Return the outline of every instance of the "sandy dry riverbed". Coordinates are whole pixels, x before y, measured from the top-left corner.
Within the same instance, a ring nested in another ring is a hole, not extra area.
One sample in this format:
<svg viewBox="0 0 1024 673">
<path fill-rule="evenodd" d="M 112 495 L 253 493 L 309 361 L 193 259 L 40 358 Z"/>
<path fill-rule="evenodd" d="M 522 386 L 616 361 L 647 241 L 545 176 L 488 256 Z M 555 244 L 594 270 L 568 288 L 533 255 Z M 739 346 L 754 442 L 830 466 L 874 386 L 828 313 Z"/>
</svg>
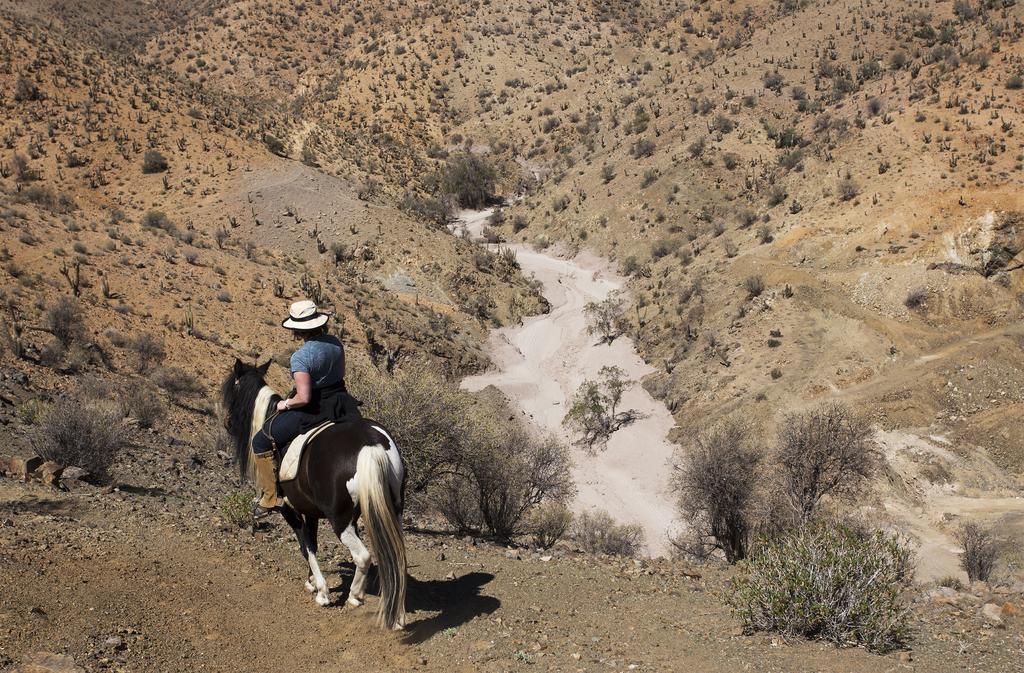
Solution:
<svg viewBox="0 0 1024 673">
<path fill-rule="evenodd" d="M 618 365 L 636 382 L 654 370 L 639 357 L 629 339 L 621 336 L 611 344 L 599 344 L 597 338 L 587 334 L 583 308 L 588 302 L 602 299 L 623 284 L 604 260 L 585 252 L 567 260 L 551 251 L 540 252 L 523 246 L 512 245 L 524 274 L 538 278 L 551 305 L 549 314 L 527 318 L 522 324 L 493 331 L 489 349 L 495 367 L 486 373 L 465 379 L 463 386 L 474 391 L 493 384 L 517 403 L 541 429 L 572 440 L 561 424 L 570 400 L 584 379 L 594 378 L 603 365 Z M 638 409 L 645 417 L 613 434 L 605 450 L 593 455 L 574 447 L 574 476 L 578 489 L 575 510 L 605 509 L 620 521 L 643 525 L 650 554 L 663 555 L 667 547 L 666 533 L 672 528 L 675 514 L 668 484 L 674 446 L 666 439 L 674 421 L 666 408 L 637 383 L 624 394 L 621 409 Z M 464 229 L 477 238 L 490 211 L 463 212 L 455 231 Z"/>
</svg>

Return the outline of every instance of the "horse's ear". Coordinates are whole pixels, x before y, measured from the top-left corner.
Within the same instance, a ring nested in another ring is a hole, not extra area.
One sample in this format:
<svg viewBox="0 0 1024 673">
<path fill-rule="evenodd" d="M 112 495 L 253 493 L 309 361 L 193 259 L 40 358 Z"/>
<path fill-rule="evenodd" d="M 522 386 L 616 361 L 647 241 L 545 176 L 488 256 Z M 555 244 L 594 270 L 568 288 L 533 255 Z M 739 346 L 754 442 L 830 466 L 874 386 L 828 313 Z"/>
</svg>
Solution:
<svg viewBox="0 0 1024 673">
<path fill-rule="evenodd" d="M 261 376 L 265 376 L 267 373 L 271 364 L 272 364 L 272 360 L 268 360 L 267 362 L 262 365 L 258 367 L 258 371 Z"/>
<path fill-rule="evenodd" d="M 236 378 L 237 378 L 243 375 L 245 371 L 245 366 L 241 360 L 236 357 L 235 362 L 233 368 L 233 372 Z"/>
</svg>

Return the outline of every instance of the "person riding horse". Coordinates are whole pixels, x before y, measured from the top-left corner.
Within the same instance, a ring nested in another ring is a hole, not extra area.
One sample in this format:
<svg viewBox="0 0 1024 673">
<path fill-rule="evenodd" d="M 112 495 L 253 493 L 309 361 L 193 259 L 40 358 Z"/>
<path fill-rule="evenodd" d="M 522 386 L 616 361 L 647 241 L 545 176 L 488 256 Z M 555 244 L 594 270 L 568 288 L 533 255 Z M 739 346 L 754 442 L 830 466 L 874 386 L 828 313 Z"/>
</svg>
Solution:
<svg viewBox="0 0 1024 673">
<path fill-rule="evenodd" d="M 305 300 L 291 304 L 288 317 L 281 325 L 292 331 L 296 339 L 302 339 L 304 344 L 291 355 L 290 372 L 294 382 L 294 387 L 288 397 L 277 404 L 276 411 L 253 437 L 252 446 L 257 484 L 262 493 L 254 505 L 253 515 L 258 519 L 281 507 L 283 501 L 278 494 L 277 477 L 278 462 L 291 441 L 301 434 L 327 421 L 339 421 L 358 414 L 357 402 L 347 393 L 344 381 L 345 369 L 344 347 L 337 338 L 328 334 L 325 326 L 329 318 L 327 314 L 320 312 L 313 301 Z"/>
</svg>

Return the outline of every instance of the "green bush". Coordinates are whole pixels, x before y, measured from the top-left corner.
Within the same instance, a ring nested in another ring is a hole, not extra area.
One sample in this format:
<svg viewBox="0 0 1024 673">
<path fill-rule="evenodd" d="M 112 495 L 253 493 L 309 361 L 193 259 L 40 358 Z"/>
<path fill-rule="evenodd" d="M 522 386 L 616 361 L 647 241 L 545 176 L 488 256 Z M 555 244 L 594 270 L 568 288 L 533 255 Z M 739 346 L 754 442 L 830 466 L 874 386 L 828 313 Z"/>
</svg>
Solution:
<svg viewBox="0 0 1024 673">
<path fill-rule="evenodd" d="M 909 611 L 902 594 L 912 580 L 912 554 L 899 538 L 879 531 L 863 531 L 833 521 L 820 523 L 788 534 L 775 541 L 761 545 L 752 557 L 739 564 L 740 575 L 731 582 L 729 601 L 749 631 L 763 631 L 832 642 L 840 646 L 864 646 L 873 651 L 886 652 L 903 646 L 910 638 Z"/>
<path fill-rule="evenodd" d="M 225 496 L 221 504 L 221 513 L 228 522 L 239 528 L 244 528 L 252 525 L 253 521 L 252 512 L 252 502 L 249 496 L 239 491 L 235 491 Z"/>
</svg>

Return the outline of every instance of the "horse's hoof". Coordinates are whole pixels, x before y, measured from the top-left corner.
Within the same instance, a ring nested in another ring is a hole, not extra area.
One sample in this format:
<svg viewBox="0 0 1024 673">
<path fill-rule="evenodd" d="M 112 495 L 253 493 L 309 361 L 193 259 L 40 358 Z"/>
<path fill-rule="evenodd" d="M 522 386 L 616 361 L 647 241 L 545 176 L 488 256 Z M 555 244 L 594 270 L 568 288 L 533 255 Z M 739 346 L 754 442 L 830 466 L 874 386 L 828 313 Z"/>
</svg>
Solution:
<svg viewBox="0 0 1024 673">
<path fill-rule="evenodd" d="M 324 608 L 330 604 L 330 599 L 328 595 L 318 593 L 315 599 L 316 603 Z"/>
<path fill-rule="evenodd" d="M 392 628 L 393 631 L 404 631 L 405 627 L 404 623 L 395 623 Z"/>
<path fill-rule="evenodd" d="M 316 592 L 316 588 L 312 582 L 308 581 L 306 581 L 304 585 L 306 591 L 310 593 L 314 593 Z"/>
<path fill-rule="evenodd" d="M 350 596 L 347 600 L 348 604 L 354 607 L 358 607 L 362 605 L 362 601 L 354 597 Z"/>
</svg>

